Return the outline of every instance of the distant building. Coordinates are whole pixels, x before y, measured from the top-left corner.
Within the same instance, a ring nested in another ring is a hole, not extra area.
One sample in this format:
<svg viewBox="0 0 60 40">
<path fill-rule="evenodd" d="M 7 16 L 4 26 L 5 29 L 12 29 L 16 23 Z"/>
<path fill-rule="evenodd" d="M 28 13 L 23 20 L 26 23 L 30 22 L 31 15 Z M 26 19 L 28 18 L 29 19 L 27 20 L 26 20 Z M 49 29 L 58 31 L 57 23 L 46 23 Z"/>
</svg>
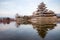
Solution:
<svg viewBox="0 0 60 40">
<path fill-rule="evenodd" d="M 0 24 L 2 22 L 2 18 L 0 18 Z"/>
<path fill-rule="evenodd" d="M 57 16 L 57 22 L 60 22 L 60 14 L 56 14 Z"/>
</svg>

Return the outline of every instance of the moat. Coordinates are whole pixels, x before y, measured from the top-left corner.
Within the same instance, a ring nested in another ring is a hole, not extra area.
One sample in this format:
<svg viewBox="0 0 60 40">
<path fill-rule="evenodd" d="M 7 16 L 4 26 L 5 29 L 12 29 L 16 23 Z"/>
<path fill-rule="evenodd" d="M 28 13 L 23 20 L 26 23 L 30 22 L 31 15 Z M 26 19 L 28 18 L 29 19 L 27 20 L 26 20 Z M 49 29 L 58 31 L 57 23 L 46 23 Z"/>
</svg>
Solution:
<svg viewBox="0 0 60 40">
<path fill-rule="evenodd" d="M 41 25 L 28 23 L 26 24 L 27 23 L 21 24 L 16 24 L 16 22 L 12 22 L 8 24 L 6 24 L 0 23 L 0 40 L 60 40 L 60 23 L 53 24 L 49 25 Z"/>
</svg>

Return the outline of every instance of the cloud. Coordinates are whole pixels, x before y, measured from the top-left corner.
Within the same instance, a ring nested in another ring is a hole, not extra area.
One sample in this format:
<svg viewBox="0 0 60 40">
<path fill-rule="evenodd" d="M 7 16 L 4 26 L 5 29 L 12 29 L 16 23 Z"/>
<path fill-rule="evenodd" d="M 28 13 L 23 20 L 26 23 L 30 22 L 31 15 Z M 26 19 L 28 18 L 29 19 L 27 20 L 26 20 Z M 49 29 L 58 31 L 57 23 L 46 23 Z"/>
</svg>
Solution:
<svg viewBox="0 0 60 40">
<path fill-rule="evenodd" d="M 8 15 L 10 14 L 10 16 L 13 16 L 11 14 L 15 15 L 17 13 L 19 13 L 21 15 L 30 15 L 34 12 L 32 11 L 35 11 L 38 5 L 42 2 L 44 2 L 48 8 L 49 9 L 50 9 L 56 12 L 57 13 L 59 13 L 60 11 L 60 4 L 59 6 L 60 1 L 59 3 L 58 0 L 57 1 L 55 0 L 0 0 L 0 13 L 1 17 L 3 14 L 7 16 Z"/>
</svg>

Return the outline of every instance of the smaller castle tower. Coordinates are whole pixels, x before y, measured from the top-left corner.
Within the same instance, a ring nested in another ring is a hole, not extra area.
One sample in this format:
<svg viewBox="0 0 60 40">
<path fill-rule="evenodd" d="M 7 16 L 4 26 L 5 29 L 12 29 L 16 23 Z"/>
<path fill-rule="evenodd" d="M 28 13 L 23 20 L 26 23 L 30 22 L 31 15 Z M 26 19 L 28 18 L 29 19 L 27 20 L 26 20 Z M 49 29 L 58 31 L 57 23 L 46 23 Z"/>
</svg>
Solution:
<svg viewBox="0 0 60 40">
<path fill-rule="evenodd" d="M 18 24 L 22 23 L 23 19 L 23 17 L 22 17 L 18 14 L 16 14 L 16 24 Z"/>
</svg>

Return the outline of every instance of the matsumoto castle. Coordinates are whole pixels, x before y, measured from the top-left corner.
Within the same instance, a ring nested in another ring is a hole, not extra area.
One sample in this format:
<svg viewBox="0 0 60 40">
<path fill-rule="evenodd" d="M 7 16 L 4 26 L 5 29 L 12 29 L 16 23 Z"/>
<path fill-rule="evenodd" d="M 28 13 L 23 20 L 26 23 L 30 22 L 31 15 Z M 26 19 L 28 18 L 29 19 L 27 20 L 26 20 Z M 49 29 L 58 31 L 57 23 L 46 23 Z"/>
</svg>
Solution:
<svg viewBox="0 0 60 40">
<path fill-rule="evenodd" d="M 46 9 L 47 8 L 46 5 L 44 4 L 44 2 L 41 3 L 38 6 L 37 10 L 33 12 L 33 15 L 24 18 L 20 16 L 18 14 L 16 15 L 16 21 L 17 23 L 22 23 L 23 20 L 25 20 L 31 22 L 31 23 L 35 23 L 35 24 L 55 24 L 57 20 L 56 14 L 52 10 Z M 27 19 L 29 17 L 29 19 Z M 26 18 L 26 19 L 25 19 Z"/>
</svg>

